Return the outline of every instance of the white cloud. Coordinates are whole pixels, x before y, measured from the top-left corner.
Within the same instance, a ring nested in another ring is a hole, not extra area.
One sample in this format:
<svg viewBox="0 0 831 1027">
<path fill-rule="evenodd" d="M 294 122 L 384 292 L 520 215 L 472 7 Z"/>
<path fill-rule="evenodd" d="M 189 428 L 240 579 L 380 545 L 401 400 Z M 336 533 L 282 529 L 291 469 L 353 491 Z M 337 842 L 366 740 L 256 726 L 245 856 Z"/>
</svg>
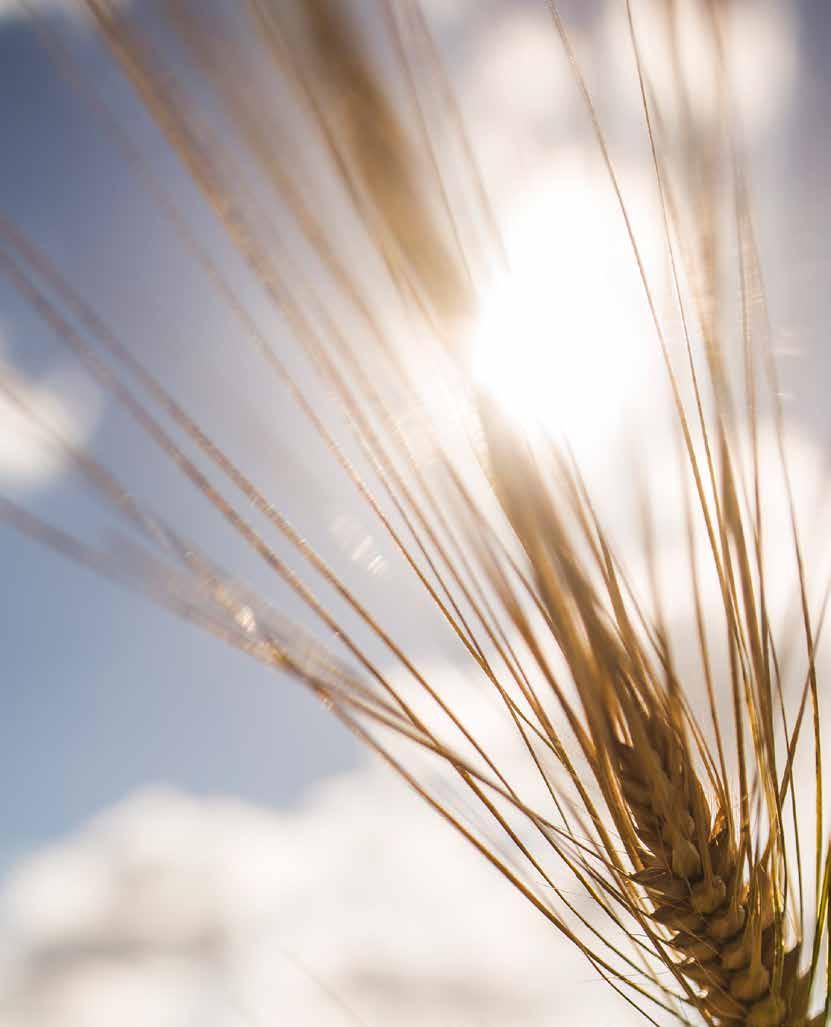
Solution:
<svg viewBox="0 0 831 1027">
<path fill-rule="evenodd" d="M 0 487 L 17 491 L 31 490 L 45 486 L 66 469 L 68 458 L 66 452 L 37 422 L 41 422 L 72 446 L 82 448 L 92 436 L 100 417 L 100 396 L 76 368 L 62 367 L 41 380 L 33 380 L 4 362 L 0 348 L 0 401 Z"/>
<path fill-rule="evenodd" d="M 7 882 L 1 904 L 7 950 L 0 979 L 0 1025 L 6 1027 L 86 1027 L 202 1024 L 223 1025 L 282 1023 L 298 1027 L 338 1027 L 359 1021 L 374 1027 L 414 1027 L 427 1024 L 487 1024 L 493 1027 L 637 1022 L 576 952 L 472 851 L 386 771 L 371 766 L 325 784 L 293 813 L 272 813 L 229 800 L 200 800 L 169 791 L 142 792 L 87 826 L 78 835 L 24 862 Z"/>
</svg>

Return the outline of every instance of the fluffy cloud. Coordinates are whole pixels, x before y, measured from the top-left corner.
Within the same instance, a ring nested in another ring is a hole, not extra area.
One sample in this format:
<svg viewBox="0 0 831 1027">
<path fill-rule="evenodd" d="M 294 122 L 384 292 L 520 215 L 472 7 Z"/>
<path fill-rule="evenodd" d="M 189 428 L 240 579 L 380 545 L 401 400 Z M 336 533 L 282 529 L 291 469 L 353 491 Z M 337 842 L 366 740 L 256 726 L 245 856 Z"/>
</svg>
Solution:
<svg viewBox="0 0 831 1027">
<path fill-rule="evenodd" d="M 49 430 L 56 433 L 67 442 L 78 447 L 84 446 L 96 428 L 100 413 L 99 395 L 75 368 L 62 367 L 39 381 L 28 377 L 4 362 L 0 348 L 0 468 L 0 486 L 6 490 L 25 491 L 45 486 L 65 469 L 67 456 L 50 437 Z M 48 427 L 46 432 L 37 422 Z"/>
<path fill-rule="evenodd" d="M 393 1027 L 440 1024 L 522 1027 L 636 1022 L 635 1016 L 598 978 L 590 966 L 472 851 L 385 770 L 370 766 L 325 784 L 294 812 L 275 814 L 230 800 L 201 800 L 165 790 L 139 794 L 85 827 L 78 835 L 29 859 L 9 879 L 1 900 L 6 942 L 0 982 L 0 1025 L 6 1027 L 92 1027 L 201 1024 L 221 1026 L 282 1023 L 296 1027 L 343 1027 L 348 1024 Z"/>
</svg>

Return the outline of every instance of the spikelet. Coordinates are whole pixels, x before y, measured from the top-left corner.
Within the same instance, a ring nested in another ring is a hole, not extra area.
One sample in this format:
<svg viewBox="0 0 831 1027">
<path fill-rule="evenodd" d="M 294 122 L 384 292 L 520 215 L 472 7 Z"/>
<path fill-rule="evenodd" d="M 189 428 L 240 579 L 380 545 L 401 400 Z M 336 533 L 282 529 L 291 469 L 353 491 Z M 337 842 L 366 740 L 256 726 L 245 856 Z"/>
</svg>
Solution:
<svg viewBox="0 0 831 1027">
<path fill-rule="evenodd" d="M 694 993 L 694 1002 L 709 1023 L 775 1027 L 807 1023 L 810 980 L 799 968 L 800 944 L 789 945 L 782 895 L 775 884 L 775 867 L 781 856 L 775 836 L 762 850 L 748 851 L 737 836 L 726 791 L 708 799 L 690 750 L 691 725 L 681 689 L 668 660 L 663 684 L 650 670 L 650 662 L 619 600 L 619 584 L 611 568 L 607 583 L 617 616 L 611 621 L 569 544 L 557 515 L 546 501 L 536 509 L 533 466 L 517 468 L 516 453 L 502 443 L 490 451 L 512 462 L 494 469 L 508 515 L 527 552 L 552 629 L 574 675 L 587 732 L 586 753 L 634 870 L 628 878 L 646 898 L 644 927 L 669 968 Z M 629 893 L 635 909 L 640 900 Z M 613 860 L 614 845 L 606 853 Z"/>
</svg>

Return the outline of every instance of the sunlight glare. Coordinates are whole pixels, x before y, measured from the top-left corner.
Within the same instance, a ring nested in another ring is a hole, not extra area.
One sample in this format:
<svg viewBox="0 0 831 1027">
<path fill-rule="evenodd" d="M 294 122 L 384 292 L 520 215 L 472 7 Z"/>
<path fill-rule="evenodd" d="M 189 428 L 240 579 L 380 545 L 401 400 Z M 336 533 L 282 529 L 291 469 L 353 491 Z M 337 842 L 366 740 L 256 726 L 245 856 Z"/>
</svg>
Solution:
<svg viewBox="0 0 831 1027">
<path fill-rule="evenodd" d="M 657 347 L 649 323 L 644 295 L 622 220 L 607 184 L 592 177 L 575 159 L 559 160 L 557 174 L 548 176 L 543 187 L 526 193 L 511 215 L 505 236 L 511 270 L 492 290 L 481 308 L 474 341 L 474 373 L 479 384 L 501 403 L 509 415 L 526 430 L 542 429 L 577 446 L 600 444 L 619 425 L 633 391 L 644 386 L 651 372 Z M 654 251 L 654 240 L 642 242 L 647 259 Z M 638 210 L 637 195 L 632 204 Z"/>
</svg>

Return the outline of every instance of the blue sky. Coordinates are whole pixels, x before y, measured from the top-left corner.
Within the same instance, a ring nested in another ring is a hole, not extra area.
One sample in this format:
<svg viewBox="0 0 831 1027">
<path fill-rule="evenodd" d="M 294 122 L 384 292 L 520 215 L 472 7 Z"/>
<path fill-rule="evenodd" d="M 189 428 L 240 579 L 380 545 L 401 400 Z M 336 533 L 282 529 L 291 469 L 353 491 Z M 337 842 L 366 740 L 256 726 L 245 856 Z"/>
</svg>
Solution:
<svg viewBox="0 0 831 1027">
<path fill-rule="evenodd" d="M 4 717 L 0 729 L 0 775 L 5 783 L 2 846 L 8 856 L 68 828 L 146 781 L 165 780 L 199 792 L 230 792 L 272 803 L 289 802 L 311 778 L 352 764 L 357 757 L 351 740 L 295 685 L 256 666 L 149 605 L 70 566 L 5 530 L 0 533 L 0 560 L 4 569 L 2 608 Z M 218 349 L 223 315 L 209 309 L 207 290 L 166 234 L 155 209 L 81 100 L 66 86 L 30 28 L 12 17 L 0 21 L 0 119 L 5 142 L 0 184 L 3 208 L 108 315 L 142 325 L 131 337 L 190 401 L 206 390 L 189 363 L 189 353 Z M 5 286 L 2 292 L 2 334 L 7 359 L 36 380 L 69 359 Z M 175 182 L 178 171 L 122 86 L 87 36 L 64 25 L 62 32 L 98 88 L 102 88 L 146 152 L 156 149 L 162 175 Z M 130 476 L 134 488 L 151 496 L 163 485 L 158 463 L 105 405 L 91 443 L 101 456 L 147 463 Z M 26 497 L 34 507 L 59 524 L 78 516 L 79 495 L 59 480 Z M 288 466 L 288 487 L 309 490 Z M 189 510 L 187 496 L 179 489 L 180 511 Z M 204 313 L 193 314 L 197 296 Z"/>
<path fill-rule="evenodd" d="M 201 793 L 225 792 L 268 803 L 291 803 L 308 783 L 360 759 L 354 741 L 293 683 L 268 672 L 142 601 L 54 558 L 6 529 L 0 529 L 2 677 L 5 716 L 0 723 L 0 776 L 5 790 L 0 863 L 49 837 L 61 833 L 145 782 L 162 781 Z M 85 103 L 64 81 L 30 26 L 11 15 L 0 20 L 0 133 L 5 142 L 0 174 L 0 206 L 62 269 L 200 417 L 216 425 L 227 445 L 277 489 L 292 517 L 334 557 L 370 528 L 366 515 L 345 487 L 324 473 L 311 433 L 298 428 L 297 416 L 257 379 L 256 368 L 235 348 L 237 392 L 229 396 L 223 366 L 236 330 L 132 173 Z M 761 219 L 794 272 L 771 285 L 782 321 L 803 347 L 813 347 L 821 370 L 829 368 L 822 326 L 827 309 L 825 241 L 831 229 L 827 200 L 828 145 L 824 125 L 828 88 L 827 52 L 831 41 L 827 5 L 817 2 L 798 5 L 800 71 L 794 116 L 780 128 L 767 157 L 782 188 L 799 181 L 798 203 L 788 202 L 789 222 Z M 255 566 L 221 540 L 217 525 L 115 410 L 103 400 L 91 444 L 101 459 L 129 464 L 129 480 L 140 496 L 165 495 L 165 510 L 213 545 L 217 556 L 267 589 Z M 56 18 L 61 37 L 210 245 L 219 239 L 216 226 L 99 45 L 81 30 Z M 6 359 L 34 381 L 67 368 L 69 359 L 5 284 L 0 285 L 0 330 Z M 59 479 L 25 496 L 35 509 L 58 523 L 98 524 L 78 490 Z M 827 374 L 802 375 L 798 363 L 785 369 L 800 397 L 799 418 L 823 441 L 828 434 Z M 453 649 L 419 625 L 413 592 L 395 578 L 403 637 L 438 660 L 453 660 Z M 376 583 L 357 568 L 361 583 L 378 602 L 390 591 L 389 579 Z M 334 531 L 335 522 L 347 524 L 346 543 Z M 222 414 L 234 402 L 233 423 Z"/>
</svg>

